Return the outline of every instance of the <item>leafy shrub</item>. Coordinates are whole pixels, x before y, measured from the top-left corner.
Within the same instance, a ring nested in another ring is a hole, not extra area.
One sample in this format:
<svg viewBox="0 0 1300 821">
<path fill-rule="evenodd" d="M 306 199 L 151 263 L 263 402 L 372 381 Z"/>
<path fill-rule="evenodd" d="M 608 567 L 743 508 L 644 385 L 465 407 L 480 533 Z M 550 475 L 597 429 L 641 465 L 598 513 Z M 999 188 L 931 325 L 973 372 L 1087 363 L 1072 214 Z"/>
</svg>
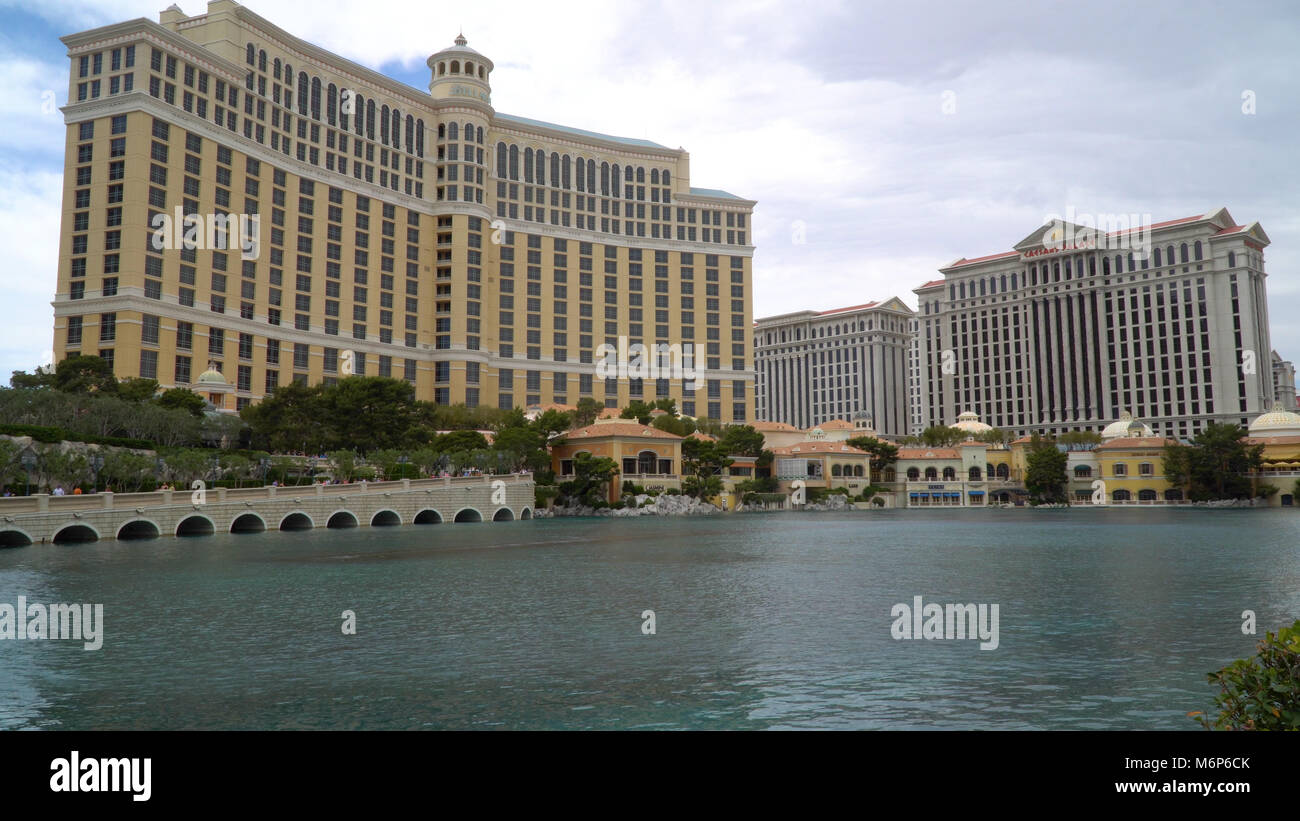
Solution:
<svg viewBox="0 0 1300 821">
<path fill-rule="evenodd" d="M 1239 659 L 1218 671 L 1207 675 L 1209 683 L 1219 685 L 1222 691 L 1215 699 L 1220 715 L 1212 720 L 1199 711 L 1188 714 L 1208 729 L 1237 730 L 1300 730 L 1300 619 L 1292 625 L 1281 629 L 1275 634 L 1270 632 L 1259 642 L 1257 655 L 1248 659 Z"/>
</svg>

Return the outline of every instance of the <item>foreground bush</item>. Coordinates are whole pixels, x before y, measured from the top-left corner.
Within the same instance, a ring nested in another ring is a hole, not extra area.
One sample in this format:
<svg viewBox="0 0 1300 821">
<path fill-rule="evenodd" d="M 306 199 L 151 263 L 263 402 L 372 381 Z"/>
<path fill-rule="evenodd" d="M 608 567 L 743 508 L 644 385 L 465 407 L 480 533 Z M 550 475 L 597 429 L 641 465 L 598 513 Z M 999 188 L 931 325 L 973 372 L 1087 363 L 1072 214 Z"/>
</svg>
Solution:
<svg viewBox="0 0 1300 821">
<path fill-rule="evenodd" d="M 1219 712 L 1218 717 L 1212 720 L 1199 711 L 1188 714 L 1208 729 L 1235 730 L 1300 730 L 1300 619 L 1292 625 L 1281 628 L 1276 635 L 1270 632 L 1259 642 L 1257 655 L 1248 659 L 1239 659 L 1222 669 L 1207 676 L 1209 683 L 1219 685 L 1222 691 L 1215 699 Z"/>
</svg>

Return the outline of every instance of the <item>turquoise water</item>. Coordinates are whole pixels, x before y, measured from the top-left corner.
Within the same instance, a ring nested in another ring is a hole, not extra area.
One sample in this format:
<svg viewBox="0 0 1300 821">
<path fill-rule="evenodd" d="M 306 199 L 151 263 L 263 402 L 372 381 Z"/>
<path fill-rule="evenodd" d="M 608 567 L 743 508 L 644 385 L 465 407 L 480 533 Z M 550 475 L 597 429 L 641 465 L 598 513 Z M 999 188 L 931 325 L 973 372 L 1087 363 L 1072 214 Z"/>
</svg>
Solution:
<svg viewBox="0 0 1300 821">
<path fill-rule="evenodd" d="M 1300 516 L 1293 511 L 1291 510 L 874 511 L 869 513 L 738 515 L 687 519 L 563 520 L 264 534 L 0 549 L 0 602 L 102 602 L 106 621 L 102 650 L 85 652 L 80 642 L 0 640 L 0 728 L 121 729 L 334 729 L 505 728 L 514 729 L 939 728 L 1196 729 L 1185 713 L 1213 705 L 1205 673 L 1252 652 L 1259 637 L 1241 634 L 1241 612 L 1255 610 L 1262 632 L 1300 617 Z M 920 594 L 927 602 L 999 604 L 999 648 L 983 652 L 976 641 L 901 641 L 891 638 L 891 608 Z M 356 636 L 341 633 L 343 610 L 356 613 Z M 656 634 L 643 635 L 641 613 L 654 610 Z"/>
</svg>

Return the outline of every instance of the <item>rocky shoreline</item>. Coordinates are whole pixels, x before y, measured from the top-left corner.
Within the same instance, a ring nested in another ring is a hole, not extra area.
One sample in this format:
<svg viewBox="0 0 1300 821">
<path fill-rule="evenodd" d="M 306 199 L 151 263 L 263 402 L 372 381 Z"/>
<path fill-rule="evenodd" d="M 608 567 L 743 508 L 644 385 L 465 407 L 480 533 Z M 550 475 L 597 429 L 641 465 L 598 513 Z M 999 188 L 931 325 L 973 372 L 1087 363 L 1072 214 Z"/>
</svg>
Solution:
<svg viewBox="0 0 1300 821">
<path fill-rule="evenodd" d="M 644 494 L 631 497 L 633 505 L 621 508 L 595 508 L 585 505 L 562 507 L 554 507 L 539 509 L 534 512 L 534 518 L 583 517 L 615 517 L 711 515 L 722 512 L 720 508 L 689 496 L 662 494 L 653 497 Z"/>
</svg>

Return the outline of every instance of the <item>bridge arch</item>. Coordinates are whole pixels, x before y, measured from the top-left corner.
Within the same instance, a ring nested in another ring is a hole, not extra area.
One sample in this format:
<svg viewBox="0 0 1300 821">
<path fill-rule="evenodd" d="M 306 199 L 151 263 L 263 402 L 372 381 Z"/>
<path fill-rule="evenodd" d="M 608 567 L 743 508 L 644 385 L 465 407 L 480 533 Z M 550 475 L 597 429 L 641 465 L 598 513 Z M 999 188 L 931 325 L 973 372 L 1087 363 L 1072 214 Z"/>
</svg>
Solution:
<svg viewBox="0 0 1300 821">
<path fill-rule="evenodd" d="M 202 514 L 190 514 L 179 521 L 174 534 L 179 537 L 184 536 L 200 536 L 211 535 L 215 533 L 215 524 L 211 518 Z"/>
<path fill-rule="evenodd" d="M 418 512 L 413 521 L 415 525 L 434 524 L 440 524 L 444 521 L 439 511 L 432 509 L 423 509 Z"/>
<path fill-rule="evenodd" d="M 231 524 L 230 529 L 230 533 L 259 533 L 264 532 L 267 528 L 266 523 L 262 516 L 256 513 L 250 511 L 242 513 L 235 517 Z"/>
<path fill-rule="evenodd" d="M 127 521 L 118 528 L 115 538 L 120 541 L 158 538 L 162 533 L 157 523 L 151 520 L 141 518 Z"/>
<path fill-rule="evenodd" d="M 55 531 L 52 542 L 57 543 L 93 542 L 100 540 L 100 534 L 93 526 L 78 522 L 73 522 L 62 526 Z"/>
<path fill-rule="evenodd" d="M 515 517 L 513 511 L 507 507 L 501 507 L 494 512 L 492 519 L 493 522 L 513 521 Z"/>
<path fill-rule="evenodd" d="M 348 510 L 344 509 L 339 509 L 330 514 L 328 518 L 326 527 L 335 529 L 350 528 L 354 528 L 359 526 L 359 522 L 355 514 Z"/>
<path fill-rule="evenodd" d="M 377 527 L 398 526 L 402 524 L 401 516 L 395 511 L 391 509 L 384 509 L 378 511 L 372 515 L 370 523 L 371 527 Z"/>
<path fill-rule="evenodd" d="M 278 529 L 282 531 L 287 531 L 308 530 L 315 527 L 314 522 L 308 514 L 302 511 L 292 511 L 284 516 L 279 523 Z"/>
<path fill-rule="evenodd" d="M 19 547 L 27 546 L 33 544 L 33 540 L 27 532 L 17 528 L 9 528 L 4 530 L 0 530 L 0 548 Z"/>
<path fill-rule="evenodd" d="M 455 515 L 453 521 L 456 523 L 475 523 L 483 521 L 482 514 L 475 508 L 466 507 L 459 510 Z"/>
<path fill-rule="evenodd" d="M 519 520 L 530 520 L 533 516 L 531 508 L 525 506 L 520 513 Z"/>
</svg>

